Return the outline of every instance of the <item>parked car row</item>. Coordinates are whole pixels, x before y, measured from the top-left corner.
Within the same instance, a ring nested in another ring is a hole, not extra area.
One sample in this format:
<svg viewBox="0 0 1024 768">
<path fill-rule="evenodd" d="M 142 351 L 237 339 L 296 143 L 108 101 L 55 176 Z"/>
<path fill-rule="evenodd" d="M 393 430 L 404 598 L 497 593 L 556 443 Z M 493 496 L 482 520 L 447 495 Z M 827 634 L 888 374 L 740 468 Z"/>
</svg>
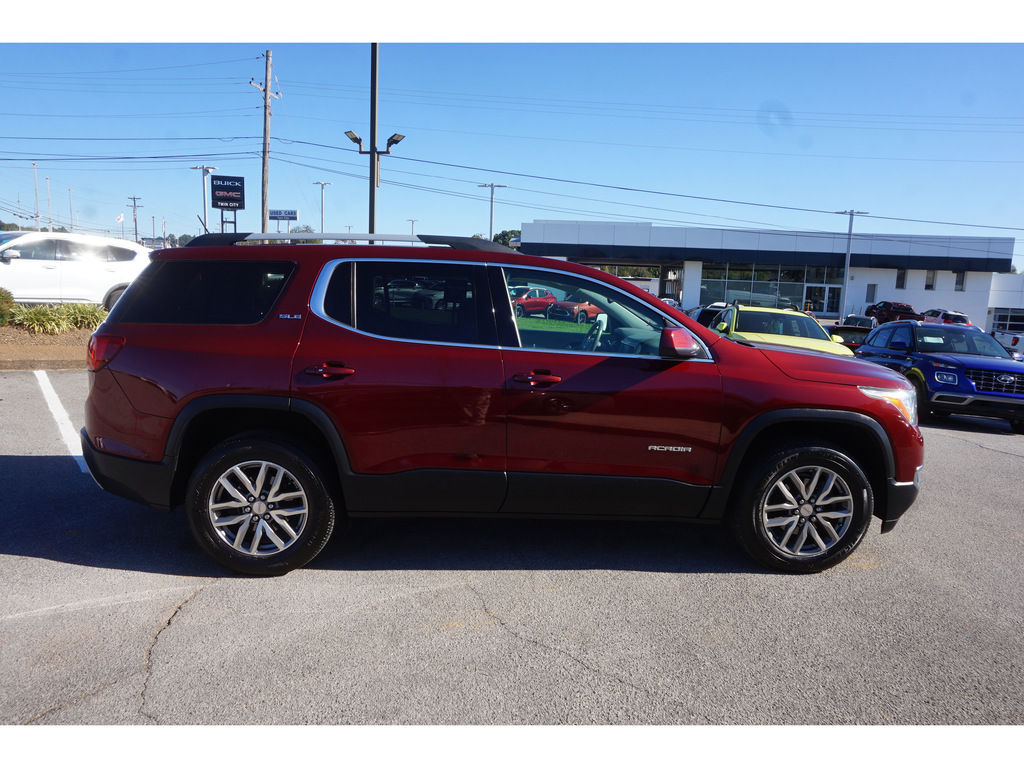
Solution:
<svg viewBox="0 0 1024 768">
<path fill-rule="evenodd" d="M 1020 341 L 1016 336 L 1000 340 L 971 324 L 966 314 L 937 309 L 918 314 L 911 305 L 892 302 L 881 302 L 868 308 L 870 315 L 845 317 L 841 324 L 821 328 L 809 315 L 792 310 L 717 304 L 694 308 L 686 313 L 691 317 L 705 320 L 707 325 L 727 338 L 755 343 L 787 344 L 821 352 L 837 353 L 836 348 L 899 372 L 913 384 L 918 395 L 918 410 L 922 418 L 952 414 L 987 416 L 1006 419 L 1015 432 L 1024 432 L 1024 356 L 1012 346 Z M 878 322 L 889 315 L 904 315 L 904 319 Z"/>
<path fill-rule="evenodd" d="M 82 303 L 100 304 L 109 310 L 127 287 L 149 263 L 150 249 L 128 241 L 105 237 L 67 233 L 7 231 L 0 233 L 0 287 L 12 293 L 15 302 L 29 304 Z"/>
</svg>

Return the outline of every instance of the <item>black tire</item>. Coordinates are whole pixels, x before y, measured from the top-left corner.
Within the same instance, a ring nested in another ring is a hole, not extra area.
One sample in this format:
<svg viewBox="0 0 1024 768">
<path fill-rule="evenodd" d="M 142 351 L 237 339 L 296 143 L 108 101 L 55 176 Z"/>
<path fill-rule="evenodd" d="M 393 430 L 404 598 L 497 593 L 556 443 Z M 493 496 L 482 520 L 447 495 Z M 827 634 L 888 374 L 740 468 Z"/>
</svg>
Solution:
<svg viewBox="0 0 1024 768">
<path fill-rule="evenodd" d="M 1010 420 L 1010 426 L 1012 431 L 1018 434 L 1024 434 L 1024 420 Z"/>
<path fill-rule="evenodd" d="M 106 301 L 104 307 L 107 311 L 111 310 L 117 301 L 123 294 L 125 289 L 122 287 L 111 292 Z"/>
<path fill-rule="evenodd" d="M 524 317 L 524 310 L 521 304 L 516 304 L 514 308 L 514 313 L 516 317 Z"/>
<path fill-rule="evenodd" d="M 738 488 L 730 518 L 730 523 L 735 537 L 753 558 L 766 567 L 793 573 L 813 573 L 832 567 L 849 556 L 860 543 L 868 529 L 873 512 L 873 492 L 869 481 L 857 463 L 836 446 L 820 445 L 791 445 L 779 448 L 752 466 Z"/>
<path fill-rule="evenodd" d="M 222 566 L 248 575 L 278 576 L 307 564 L 323 549 L 331 535 L 335 521 L 335 505 L 324 476 L 317 463 L 301 449 L 284 441 L 260 435 L 230 439 L 211 450 L 198 464 L 190 479 L 186 501 L 186 512 L 193 535 L 203 550 Z"/>
<path fill-rule="evenodd" d="M 922 381 L 916 377 L 910 379 L 917 393 L 918 415 L 918 421 L 927 421 L 932 419 L 935 415 L 929 405 L 927 389 Z"/>
<path fill-rule="evenodd" d="M 585 310 L 579 310 L 576 316 L 576 322 L 579 324 L 584 324 L 589 322 L 589 316 Z"/>
</svg>

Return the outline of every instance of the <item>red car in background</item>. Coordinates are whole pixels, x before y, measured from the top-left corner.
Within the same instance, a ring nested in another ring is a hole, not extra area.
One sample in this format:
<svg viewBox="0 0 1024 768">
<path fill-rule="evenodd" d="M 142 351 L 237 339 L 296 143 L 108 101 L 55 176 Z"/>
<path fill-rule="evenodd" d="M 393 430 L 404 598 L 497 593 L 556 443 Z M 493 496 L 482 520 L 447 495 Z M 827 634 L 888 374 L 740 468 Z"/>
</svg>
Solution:
<svg viewBox="0 0 1024 768">
<path fill-rule="evenodd" d="M 533 288 L 526 286 L 517 286 L 509 289 L 514 312 L 517 317 L 528 315 L 538 314 L 546 316 L 549 308 L 558 301 L 557 297 L 548 290 L 543 288 Z"/>
<path fill-rule="evenodd" d="M 581 324 L 591 323 L 604 311 L 588 301 L 585 297 L 573 293 L 564 300 L 550 304 L 547 310 L 547 318 L 575 322 Z"/>
<path fill-rule="evenodd" d="M 864 312 L 865 316 L 875 318 L 879 324 L 899 320 L 925 320 L 924 315 L 917 313 L 912 305 L 905 303 L 898 302 L 882 301 L 867 307 Z"/>
</svg>

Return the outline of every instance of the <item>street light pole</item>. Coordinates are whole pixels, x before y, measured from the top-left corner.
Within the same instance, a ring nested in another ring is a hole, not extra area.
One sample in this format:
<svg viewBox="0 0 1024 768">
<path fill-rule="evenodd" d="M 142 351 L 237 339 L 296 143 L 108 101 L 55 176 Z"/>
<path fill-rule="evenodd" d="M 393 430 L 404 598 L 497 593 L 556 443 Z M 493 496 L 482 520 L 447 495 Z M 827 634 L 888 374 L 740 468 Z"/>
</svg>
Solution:
<svg viewBox="0 0 1024 768">
<path fill-rule="evenodd" d="M 493 240 L 493 230 L 494 208 L 494 188 L 507 188 L 507 185 L 499 185 L 491 183 L 489 184 L 478 184 L 478 187 L 484 188 L 489 187 L 490 189 L 490 217 L 489 236 L 489 240 Z"/>
<path fill-rule="evenodd" d="M 329 182 L 318 181 L 313 183 L 321 186 L 321 233 L 325 232 L 324 203 L 324 187 L 333 184 Z"/>
<path fill-rule="evenodd" d="M 204 233 L 209 233 L 207 222 L 207 209 L 208 205 L 207 200 L 207 193 L 206 178 L 209 174 L 210 171 L 219 169 L 216 167 L 209 167 L 204 165 L 200 166 L 190 167 L 194 170 L 201 170 L 202 172 L 203 209 L 203 216 L 202 221 L 204 229 Z"/>
<path fill-rule="evenodd" d="M 413 219 L 408 219 L 408 220 L 411 224 L 411 235 L 415 236 L 415 223 L 419 220 Z"/>
<path fill-rule="evenodd" d="M 834 212 L 850 216 L 849 217 L 848 240 L 845 261 L 844 277 L 842 293 L 842 311 L 839 319 L 841 323 L 847 315 L 848 297 L 848 289 L 850 277 L 852 244 L 852 235 L 854 219 L 854 215 L 864 215 L 869 212 L 857 211 L 851 210 L 847 211 Z"/>
<path fill-rule="evenodd" d="M 378 43 L 371 43 L 371 75 L 370 98 L 370 149 L 364 150 L 361 138 L 353 131 L 346 131 L 345 134 L 351 141 L 359 146 L 359 154 L 370 155 L 368 234 L 375 234 L 376 228 L 376 191 L 379 186 L 380 156 L 391 154 L 391 148 L 404 139 L 404 135 L 396 133 L 389 137 L 386 144 L 386 150 L 382 151 L 377 149 L 377 112 L 378 90 Z"/>
</svg>

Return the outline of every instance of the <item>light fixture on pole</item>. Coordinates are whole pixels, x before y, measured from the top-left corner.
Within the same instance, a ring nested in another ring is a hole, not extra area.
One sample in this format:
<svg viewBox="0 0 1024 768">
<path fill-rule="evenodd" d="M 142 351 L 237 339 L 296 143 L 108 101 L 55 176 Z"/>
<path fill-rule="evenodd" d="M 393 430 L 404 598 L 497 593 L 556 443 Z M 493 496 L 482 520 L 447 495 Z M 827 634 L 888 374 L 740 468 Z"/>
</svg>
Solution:
<svg viewBox="0 0 1024 768">
<path fill-rule="evenodd" d="M 848 297 L 848 288 L 850 276 L 852 245 L 852 234 L 854 219 L 854 215 L 865 215 L 869 212 L 857 211 L 852 210 L 835 212 L 838 214 L 849 215 L 849 222 L 848 235 L 843 284 L 842 293 L 842 311 L 839 319 L 841 323 L 847 315 Z"/>
<path fill-rule="evenodd" d="M 494 188 L 507 188 L 507 185 L 499 185 L 491 183 L 492 184 L 478 184 L 478 187 L 484 188 L 489 186 L 490 190 L 490 217 L 489 236 L 489 240 L 493 240 L 494 199 Z"/>
<path fill-rule="evenodd" d="M 411 224 L 411 235 L 415 236 L 415 223 L 419 220 L 413 219 L 408 219 L 408 220 Z"/>
<path fill-rule="evenodd" d="M 203 165 L 203 166 L 190 167 L 194 170 L 202 170 L 203 211 L 202 224 L 203 222 L 204 233 L 209 233 L 207 222 L 207 191 L 206 178 L 211 170 L 218 170 L 218 167 L 211 167 Z"/>
<path fill-rule="evenodd" d="M 371 43 L 370 126 L 370 149 L 364 150 L 362 139 L 354 132 L 350 130 L 345 132 L 346 136 L 359 147 L 359 153 L 370 155 L 369 191 L 369 209 L 368 234 L 374 234 L 376 229 L 376 191 L 379 186 L 380 156 L 391 154 L 391 148 L 403 140 L 405 135 L 396 133 L 387 139 L 385 151 L 377 150 L 377 110 L 378 88 L 378 43 Z"/>
<path fill-rule="evenodd" d="M 329 182 L 318 181 L 313 183 L 321 186 L 321 233 L 325 232 L 324 215 L 324 187 L 333 184 Z"/>
</svg>

